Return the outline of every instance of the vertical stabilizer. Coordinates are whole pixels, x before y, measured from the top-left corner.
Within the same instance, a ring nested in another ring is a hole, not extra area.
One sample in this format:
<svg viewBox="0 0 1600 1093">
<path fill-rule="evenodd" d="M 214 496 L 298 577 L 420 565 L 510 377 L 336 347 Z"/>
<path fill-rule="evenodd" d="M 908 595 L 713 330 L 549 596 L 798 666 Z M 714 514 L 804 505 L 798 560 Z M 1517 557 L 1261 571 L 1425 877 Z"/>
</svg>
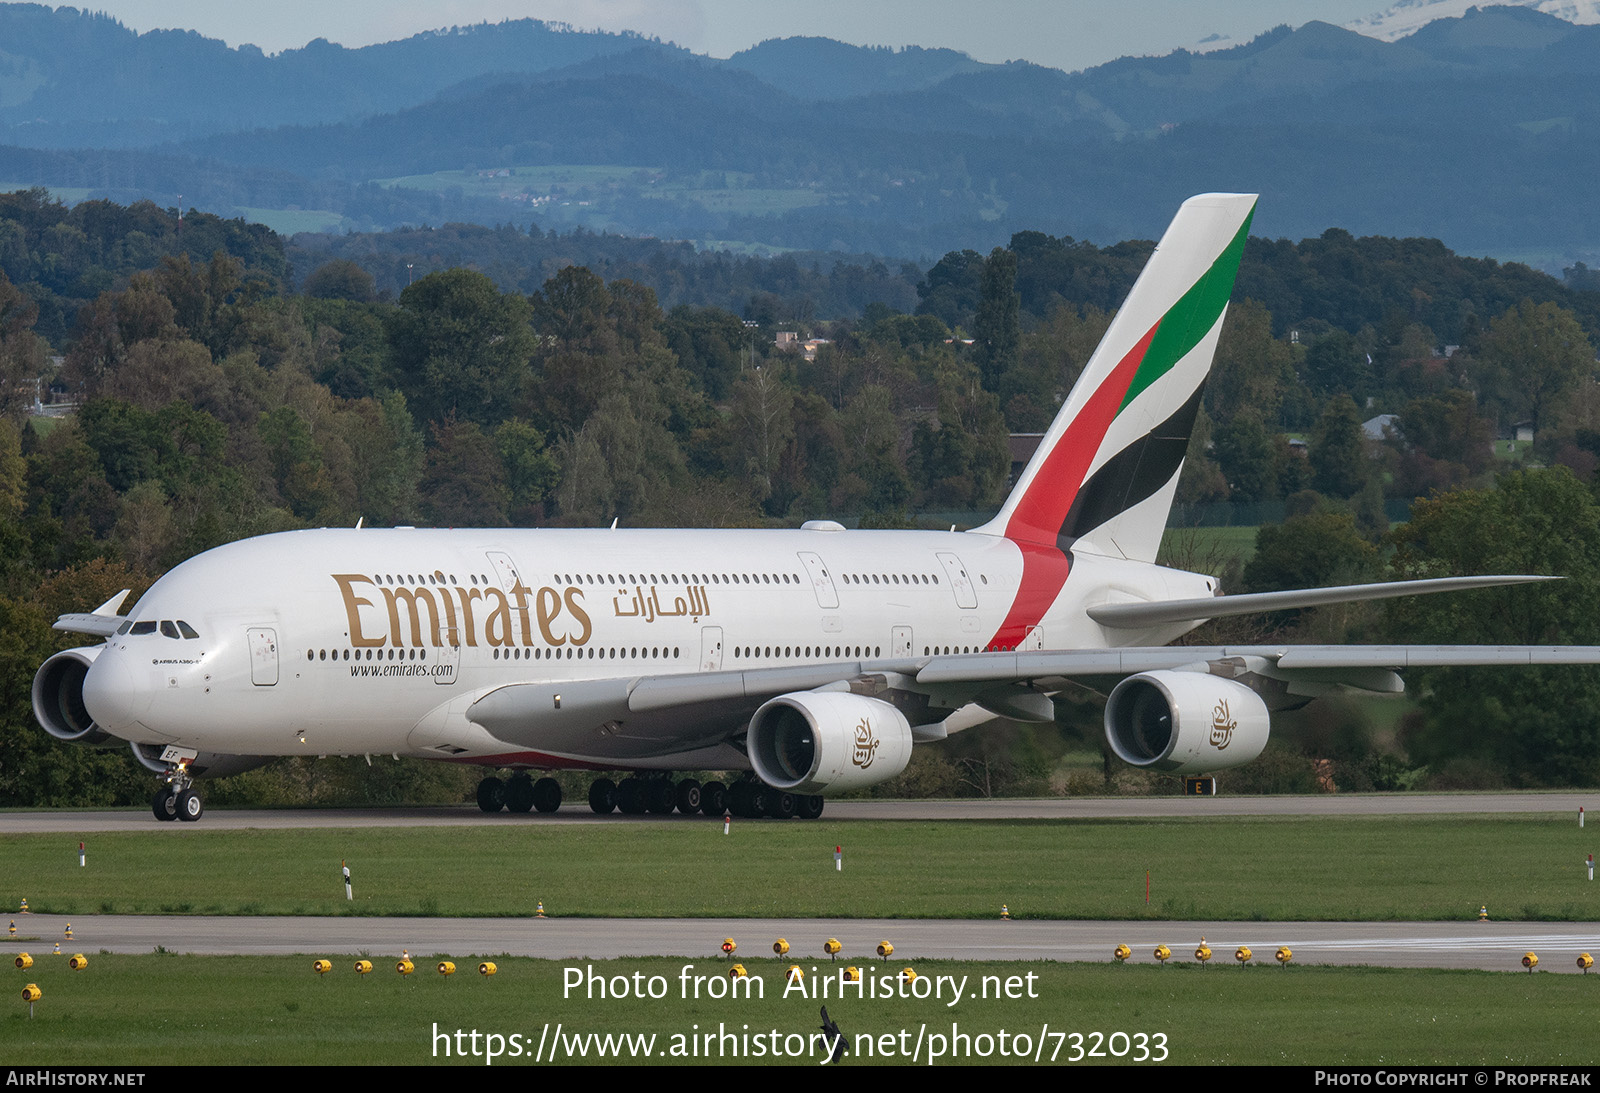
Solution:
<svg viewBox="0 0 1600 1093">
<path fill-rule="evenodd" d="M 1068 558 L 1073 549 L 1145 562 L 1155 559 L 1249 229 L 1257 195 L 1206 194 L 1184 202 L 999 514 L 977 532 L 1005 536 L 1030 548 L 1053 548 Z"/>
</svg>

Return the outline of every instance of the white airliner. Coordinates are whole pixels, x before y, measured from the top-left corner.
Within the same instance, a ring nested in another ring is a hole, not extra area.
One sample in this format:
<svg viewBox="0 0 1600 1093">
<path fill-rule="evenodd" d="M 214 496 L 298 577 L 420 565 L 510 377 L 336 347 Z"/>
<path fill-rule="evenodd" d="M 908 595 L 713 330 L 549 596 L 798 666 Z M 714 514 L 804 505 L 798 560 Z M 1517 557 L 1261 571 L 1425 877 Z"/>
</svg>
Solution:
<svg viewBox="0 0 1600 1093">
<path fill-rule="evenodd" d="M 1366 647 L 1169 647 L 1164 644 L 1211 616 L 1540 579 L 1480 577 L 1222 597 L 1214 579 L 1153 564 L 1253 214 L 1254 195 L 1209 194 L 1185 202 L 998 516 L 973 532 L 848 531 L 829 521 L 769 531 L 319 529 L 271 535 L 217 547 L 173 568 L 121 617 L 122 594 L 88 614 L 62 616 L 55 626 L 106 640 L 53 655 L 37 672 L 32 695 L 38 721 L 56 737 L 92 744 L 124 741 L 164 781 L 152 804 L 157 818 L 196 820 L 204 809 L 192 779 L 232 773 L 282 755 L 393 754 L 515 769 L 509 782 L 485 777 L 477 795 L 484 810 L 553 811 L 562 800 L 558 782 L 521 772 L 565 768 L 632 772 L 619 785 L 597 778 L 588 795 L 596 811 L 695 810 L 818 816 L 823 794 L 875 783 L 903 771 L 913 746 L 999 717 L 1052 722 L 1054 694 L 1073 682 L 1109 691 L 1104 720 L 1110 748 L 1127 763 L 1176 773 L 1213 771 L 1253 760 L 1266 744 L 1270 709 L 1292 708 L 1339 686 L 1398 692 L 1396 668 L 1426 664 L 1597 663 L 1600 650 L 1585 648 Z M 738 771 L 732 787 L 671 780 L 668 771 Z"/>
</svg>

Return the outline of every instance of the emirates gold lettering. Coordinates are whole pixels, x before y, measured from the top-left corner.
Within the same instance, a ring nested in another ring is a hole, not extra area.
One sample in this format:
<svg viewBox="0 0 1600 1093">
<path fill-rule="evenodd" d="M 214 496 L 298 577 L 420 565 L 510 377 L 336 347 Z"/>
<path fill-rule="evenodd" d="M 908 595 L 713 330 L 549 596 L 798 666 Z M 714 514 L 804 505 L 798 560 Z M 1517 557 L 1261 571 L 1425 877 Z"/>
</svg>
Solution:
<svg viewBox="0 0 1600 1093">
<path fill-rule="evenodd" d="M 530 588 L 517 581 L 508 594 L 498 587 L 468 588 L 444 585 L 436 588 L 393 586 L 362 574 L 332 574 L 345 609 L 350 643 L 357 648 L 481 645 L 504 647 L 536 644 L 585 646 L 593 636 L 592 620 L 583 603 L 584 592 L 576 586 Z"/>
</svg>

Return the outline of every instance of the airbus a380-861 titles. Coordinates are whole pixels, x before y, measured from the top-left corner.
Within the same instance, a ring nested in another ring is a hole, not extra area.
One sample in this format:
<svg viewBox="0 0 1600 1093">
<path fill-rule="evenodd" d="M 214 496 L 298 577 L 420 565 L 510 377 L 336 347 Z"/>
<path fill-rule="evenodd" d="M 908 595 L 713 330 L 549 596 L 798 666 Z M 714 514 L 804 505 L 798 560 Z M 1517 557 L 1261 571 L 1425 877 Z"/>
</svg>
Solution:
<svg viewBox="0 0 1600 1093">
<path fill-rule="evenodd" d="M 162 780 L 152 804 L 157 818 L 196 820 L 204 810 L 193 779 L 234 773 L 281 755 L 402 755 L 516 770 L 509 780 L 484 778 L 477 797 L 485 811 L 553 811 L 561 802 L 560 784 L 525 772 L 566 768 L 632 772 L 618 785 L 596 778 L 589 793 L 593 808 L 820 815 L 824 794 L 876 783 L 904 770 L 913 746 L 1000 717 L 1044 723 L 1056 719 L 1053 695 L 1074 683 L 1109 692 L 1103 719 L 1110 749 L 1128 764 L 1176 773 L 1210 772 L 1253 760 L 1267 743 L 1270 710 L 1298 706 L 1338 686 L 1398 692 L 1397 668 L 1427 664 L 1596 663 L 1598 649 L 1380 646 L 1170 647 L 1165 644 L 1209 617 L 1541 578 L 1479 577 L 1225 596 L 1213 577 L 1156 566 L 1155 559 L 1255 208 L 1255 195 L 1206 194 L 1184 203 L 997 517 L 970 532 L 848 530 L 825 520 L 795 530 L 323 529 L 274 534 L 214 548 L 170 570 L 122 617 L 124 593 L 89 613 L 63 616 L 55 626 L 105 639 L 49 658 L 33 680 L 34 712 L 51 735 L 90 744 L 127 743 Z M 738 771 L 731 786 L 672 781 L 670 771 Z"/>
</svg>

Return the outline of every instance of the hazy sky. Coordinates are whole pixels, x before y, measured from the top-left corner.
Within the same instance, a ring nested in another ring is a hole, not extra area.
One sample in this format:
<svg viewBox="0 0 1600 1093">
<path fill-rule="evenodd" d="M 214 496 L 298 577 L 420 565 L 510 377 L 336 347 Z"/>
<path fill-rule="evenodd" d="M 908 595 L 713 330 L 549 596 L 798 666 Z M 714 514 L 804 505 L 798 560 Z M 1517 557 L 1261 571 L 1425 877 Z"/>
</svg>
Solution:
<svg viewBox="0 0 1600 1093">
<path fill-rule="evenodd" d="M 1298 26 L 1313 19 L 1342 24 L 1390 6 L 1383 0 L 917 0 L 599 0 L 278 0 L 267 5 L 207 0 L 102 0 L 82 7 L 106 12 L 136 30 L 182 27 L 235 44 L 252 43 L 270 52 L 299 47 L 319 36 L 351 47 L 394 39 L 443 26 L 528 17 L 567 22 L 582 29 L 634 30 L 721 58 L 766 38 L 806 35 L 825 36 L 855 44 L 943 46 L 960 49 L 985 62 L 1023 59 L 1072 71 L 1129 54 L 1162 54 L 1220 34 L 1240 43 L 1282 22 Z"/>
</svg>

